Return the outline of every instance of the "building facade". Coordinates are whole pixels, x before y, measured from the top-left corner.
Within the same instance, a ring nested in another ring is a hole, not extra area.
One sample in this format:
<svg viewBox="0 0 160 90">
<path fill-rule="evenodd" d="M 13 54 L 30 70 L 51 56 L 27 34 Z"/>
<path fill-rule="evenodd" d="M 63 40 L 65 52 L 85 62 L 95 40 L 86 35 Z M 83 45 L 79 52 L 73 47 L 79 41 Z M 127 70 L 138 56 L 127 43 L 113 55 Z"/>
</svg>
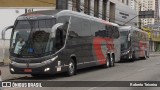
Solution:
<svg viewBox="0 0 160 90">
<path fill-rule="evenodd" d="M 160 17 L 159 19 L 160 15 L 159 17 L 160 13 L 160 8 L 158 7 L 160 7 L 159 3 L 160 5 L 160 0 L 155 0 L 155 23 L 158 22 L 160 22 Z"/>
<path fill-rule="evenodd" d="M 152 28 L 146 28 L 142 29 L 147 32 L 148 32 L 149 40 L 150 44 L 149 48 L 150 46 L 150 50 L 151 52 L 160 51 L 160 27 L 156 28 L 150 27 Z"/>
<path fill-rule="evenodd" d="M 59 7 L 57 8 L 63 9 L 61 8 L 66 9 L 67 9 L 83 13 L 105 20 L 116 23 L 120 25 L 128 25 L 137 26 L 138 24 L 138 15 L 136 9 L 134 9 L 132 8 L 137 6 L 132 6 L 131 8 L 131 1 L 129 0 L 57 0 L 57 3 Z M 67 4 L 61 3 L 64 2 L 67 1 Z M 65 5 L 67 6 L 64 6 Z"/>
<path fill-rule="evenodd" d="M 155 22 L 155 15 L 154 17 L 155 13 L 155 0 L 139 0 L 139 13 L 141 16 L 140 17 L 141 27 L 142 27 L 149 24 L 154 24 Z"/>
<path fill-rule="evenodd" d="M 147 31 L 150 37 L 149 36 L 150 44 L 150 51 L 160 51 L 160 30 L 159 25 L 160 25 L 159 23 L 158 26 L 156 24 L 160 21 L 159 18 L 159 0 L 139 0 L 139 2 L 140 8 L 139 6 L 140 16 L 141 26 L 143 29 L 143 30 Z"/>
<path fill-rule="evenodd" d="M 136 3 L 139 3 L 135 0 L 130 0 L 130 4 L 131 2 L 130 6 L 132 9 L 137 10 L 138 10 L 138 4 Z"/>
</svg>

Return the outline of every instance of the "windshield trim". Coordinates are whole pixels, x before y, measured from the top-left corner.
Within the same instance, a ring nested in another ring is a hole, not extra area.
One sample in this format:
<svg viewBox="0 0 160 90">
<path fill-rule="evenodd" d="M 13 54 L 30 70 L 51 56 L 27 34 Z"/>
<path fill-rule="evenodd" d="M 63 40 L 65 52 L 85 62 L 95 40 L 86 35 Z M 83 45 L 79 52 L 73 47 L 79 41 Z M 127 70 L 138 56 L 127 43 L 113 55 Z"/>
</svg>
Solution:
<svg viewBox="0 0 160 90">
<path fill-rule="evenodd" d="M 19 21 L 28 21 L 28 20 L 24 19 L 22 20 L 16 20 L 14 24 L 14 25 L 11 36 L 10 41 L 11 39 L 10 43 L 10 47 L 9 48 L 11 56 L 16 57 L 17 57 L 15 53 L 14 54 L 14 50 L 12 51 L 11 52 L 12 46 L 12 45 L 15 39 L 14 38 L 14 31 L 15 33 L 17 29 L 16 28 L 17 25 Z M 48 18 L 46 19 L 33 19 L 35 20 L 29 19 L 29 22 L 30 21 L 34 21 L 47 20 L 54 20 L 55 25 L 57 21 L 56 22 L 56 18 L 51 18 L 53 19 L 49 18 L 51 19 Z M 19 56 L 23 58 L 26 57 L 37 57 L 36 55 L 38 54 L 32 56 L 30 55 L 25 55 Z M 48 52 L 44 52 L 46 53 L 50 53 L 52 51 L 46 51 Z M 41 56 L 38 56 L 39 57 L 43 57 L 43 55 L 39 55 Z M 54 26 L 52 25 L 50 28 L 51 28 Z M 42 53 L 44 53 L 43 51 Z M 14 48 L 15 50 L 15 47 Z M 47 54 L 47 56 L 48 56 L 48 55 Z"/>
<path fill-rule="evenodd" d="M 31 57 L 32 59 L 41 59 L 50 57 L 54 56 L 64 49 L 66 45 L 68 39 L 69 31 L 71 24 L 71 17 L 70 15 L 69 22 L 67 29 L 67 32 L 64 45 L 63 46 L 63 47 L 54 53 L 53 54 L 40 57 Z M 13 57 L 20 59 L 24 59 L 24 57 L 22 57 L 10 56 Z M 27 58 L 26 56 L 25 58 Z M 30 57 L 29 57 L 29 58 L 30 58 Z"/>
<path fill-rule="evenodd" d="M 55 52 L 53 55 L 56 55 L 57 54 L 65 48 L 68 38 L 70 26 L 72 25 L 70 25 L 71 23 L 71 16 L 70 16 L 68 25 L 67 30 L 66 39 L 65 37 L 65 42 L 62 48 Z"/>
</svg>

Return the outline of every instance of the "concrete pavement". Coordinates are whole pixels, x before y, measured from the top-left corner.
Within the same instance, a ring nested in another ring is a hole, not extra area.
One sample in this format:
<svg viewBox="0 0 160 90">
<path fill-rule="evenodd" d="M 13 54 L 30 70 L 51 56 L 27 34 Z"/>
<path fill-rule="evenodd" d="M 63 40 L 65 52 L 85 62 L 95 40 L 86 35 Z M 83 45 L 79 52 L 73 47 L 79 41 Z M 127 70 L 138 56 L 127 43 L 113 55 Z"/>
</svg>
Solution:
<svg viewBox="0 0 160 90">
<path fill-rule="evenodd" d="M 117 63 L 116 62 L 115 67 L 110 68 L 94 67 L 86 69 L 80 70 L 77 73 L 77 75 L 70 77 L 65 77 L 62 73 L 62 75 L 60 74 L 49 77 L 26 77 L 17 79 L 15 80 L 22 81 L 44 81 L 160 81 L 160 60 L 160 56 L 155 56 L 157 57 L 150 57 L 149 59 L 145 60 L 137 60 L 134 62 L 125 62 Z M 135 87 L 113 87 L 96 87 L 101 85 L 102 84 L 98 84 L 93 87 L 55 87 L 37 88 L 5 88 L 4 90 L 43 90 L 159 90 L 159 88 L 157 87 Z M 66 82 L 61 85 L 67 85 L 68 83 Z M 54 84 L 53 82 L 52 84 Z M 104 84 L 106 84 L 105 82 Z"/>
<path fill-rule="evenodd" d="M 150 57 L 160 56 L 160 52 L 150 52 Z M 9 65 L 7 64 L 11 61 L 6 57 L 6 60 L 5 58 L 4 63 L 1 63 L 0 61 L 0 67 L 4 65 Z"/>
<path fill-rule="evenodd" d="M 7 65 L 3 65 L 5 66 L 0 66 L 0 69 L 2 73 L 2 80 L 4 81 L 8 79 L 16 79 L 17 78 L 29 76 L 30 75 L 26 75 L 20 74 L 21 75 L 17 74 L 11 74 L 9 70 L 9 66 Z"/>
<path fill-rule="evenodd" d="M 150 52 L 150 56 L 152 57 L 156 56 L 160 56 L 160 52 Z"/>
<path fill-rule="evenodd" d="M 7 63 L 6 65 L 4 65 L 0 66 L 0 67 L 2 74 L 2 80 L 14 79 L 22 77 L 30 77 L 30 75 L 29 75 L 23 74 L 25 75 L 21 74 L 23 75 L 19 74 L 21 75 L 17 74 L 19 75 L 15 74 L 10 74 L 9 67 Z M 153 57 L 160 56 L 160 52 L 151 52 L 150 55 L 150 57 Z"/>
</svg>

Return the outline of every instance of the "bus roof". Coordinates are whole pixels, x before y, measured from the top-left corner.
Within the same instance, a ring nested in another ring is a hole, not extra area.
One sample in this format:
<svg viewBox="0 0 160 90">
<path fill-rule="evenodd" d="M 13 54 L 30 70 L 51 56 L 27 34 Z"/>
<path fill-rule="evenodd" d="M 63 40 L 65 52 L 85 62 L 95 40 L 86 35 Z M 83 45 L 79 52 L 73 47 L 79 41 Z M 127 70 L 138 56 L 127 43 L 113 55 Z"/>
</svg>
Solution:
<svg viewBox="0 0 160 90">
<path fill-rule="evenodd" d="M 41 11 L 36 11 L 29 13 L 24 14 L 18 17 L 17 20 L 20 20 L 29 19 L 24 17 L 28 17 L 26 16 L 31 17 L 36 17 L 34 18 L 38 17 L 39 19 L 42 18 L 50 18 L 62 16 L 74 16 L 86 19 L 90 19 L 94 21 L 106 24 L 115 26 L 119 27 L 119 25 L 117 24 L 106 21 L 99 18 L 94 17 L 89 15 L 77 12 L 69 10 L 45 10 Z"/>
<path fill-rule="evenodd" d="M 70 16 L 74 16 L 86 19 L 90 19 L 94 21 L 106 24 L 115 26 L 119 27 L 119 25 L 115 23 L 113 23 L 103 20 L 99 18 L 96 18 L 96 17 L 85 14 L 73 11 L 69 10 L 63 10 L 58 13 L 56 14 L 59 16 L 63 16 L 67 15 Z"/>
<path fill-rule="evenodd" d="M 31 16 L 34 15 L 32 16 L 37 15 L 43 15 L 47 16 L 48 15 L 49 16 L 54 15 L 61 11 L 62 10 L 43 10 L 39 11 L 36 11 L 24 14 L 20 15 L 23 16 Z"/>
<path fill-rule="evenodd" d="M 135 27 L 131 26 L 120 26 L 119 29 L 120 27 L 120 31 L 132 31 L 130 30 L 134 31 L 132 30 L 137 31 L 145 33 L 148 33 L 144 31 Z"/>
</svg>

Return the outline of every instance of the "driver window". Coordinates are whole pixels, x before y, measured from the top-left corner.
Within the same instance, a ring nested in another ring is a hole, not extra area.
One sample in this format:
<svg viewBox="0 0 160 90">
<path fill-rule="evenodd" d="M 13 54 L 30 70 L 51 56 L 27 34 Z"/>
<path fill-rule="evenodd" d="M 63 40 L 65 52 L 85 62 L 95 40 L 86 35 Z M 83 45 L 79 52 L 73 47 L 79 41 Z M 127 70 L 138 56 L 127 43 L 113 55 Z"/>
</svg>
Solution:
<svg viewBox="0 0 160 90">
<path fill-rule="evenodd" d="M 56 41 L 55 46 L 56 44 L 56 49 L 59 49 L 63 47 L 65 43 L 66 36 L 68 27 L 68 22 L 67 22 L 62 26 L 58 27 L 56 31 Z"/>
<path fill-rule="evenodd" d="M 14 53 L 16 54 L 20 54 L 22 48 L 25 43 L 23 38 L 21 37 L 19 37 L 17 42 L 15 46 Z"/>
</svg>

